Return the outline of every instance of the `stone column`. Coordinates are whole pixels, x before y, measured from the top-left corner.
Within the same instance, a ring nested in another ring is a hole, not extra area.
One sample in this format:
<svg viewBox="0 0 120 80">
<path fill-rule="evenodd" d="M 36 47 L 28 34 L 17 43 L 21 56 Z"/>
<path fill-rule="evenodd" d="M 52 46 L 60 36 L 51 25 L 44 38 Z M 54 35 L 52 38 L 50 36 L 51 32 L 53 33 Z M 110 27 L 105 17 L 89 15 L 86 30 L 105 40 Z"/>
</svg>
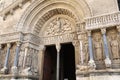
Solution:
<svg viewBox="0 0 120 80">
<path fill-rule="evenodd" d="M 23 63 L 23 68 L 25 68 L 25 64 L 28 51 L 29 47 L 27 47 L 29 46 L 25 47 L 25 51 Z"/>
<path fill-rule="evenodd" d="M 107 68 L 111 67 L 111 61 L 109 57 L 109 52 L 107 40 L 106 33 L 106 29 L 104 28 L 100 30 L 102 31 L 101 32 L 103 36 L 104 49 L 105 57 L 106 57 L 105 60 L 105 64 Z"/>
<path fill-rule="evenodd" d="M 42 80 L 43 76 L 43 72 L 44 64 L 44 55 L 46 47 L 44 45 L 40 45 L 40 48 L 38 56 L 39 56 L 38 61 L 39 59 L 39 68 L 40 72 L 39 72 L 41 76 L 40 75 L 40 80 Z"/>
<path fill-rule="evenodd" d="M 80 48 L 79 41 L 78 40 L 74 40 L 72 43 L 74 47 L 75 51 L 75 63 L 76 67 L 80 64 L 81 60 L 80 59 L 80 50 L 79 46 Z"/>
<path fill-rule="evenodd" d="M 93 47 L 92 42 L 91 31 L 86 32 L 88 33 L 88 42 L 89 50 L 89 54 L 90 58 L 89 63 L 88 63 L 91 69 L 95 69 L 96 67 L 96 65 L 94 61 L 93 54 Z"/>
<path fill-rule="evenodd" d="M 28 76 L 32 76 L 33 75 L 31 69 L 30 65 L 29 67 L 29 62 L 26 61 L 32 61 L 31 60 L 31 49 L 33 49 L 29 47 L 29 44 L 27 44 L 25 48 L 25 51 L 23 63 L 23 69 L 21 71 L 21 75 L 25 75 L 27 77 L 23 79 L 28 80 L 32 80 L 31 77 Z M 29 54 L 30 56 L 28 56 Z M 28 57 L 28 60 L 27 59 Z M 31 63 L 32 62 L 30 62 L 30 63 Z"/>
<path fill-rule="evenodd" d="M 21 42 L 17 42 L 16 44 L 17 44 L 15 57 L 14 62 L 12 69 L 12 73 L 15 74 L 19 71 L 17 69 L 18 65 L 18 61 L 19 55 L 20 46 Z"/>
<path fill-rule="evenodd" d="M 59 72 L 60 68 L 60 51 L 61 47 L 60 44 L 56 44 L 57 56 L 57 63 L 56 74 L 57 72 L 56 76 L 56 80 L 59 80 L 59 76 L 61 76 L 59 74 L 60 70 Z"/>
<path fill-rule="evenodd" d="M 117 25 L 117 29 L 118 31 L 120 36 L 120 24 L 118 27 Z"/>
<path fill-rule="evenodd" d="M 83 56 L 83 45 L 82 41 L 79 41 L 80 47 L 80 57 L 81 61 L 80 59 L 82 66 L 84 64 L 84 60 L 85 56 Z"/>
<path fill-rule="evenodd" d="M 5 61 L 4 66 L 1 70 L 1 73 L 6 74 L 8 71 L 8 62 L 10 54 L 10 50 L 11 44 L 9 42 L 7 45 L 7 51 Z"/>
<path fill-rule="evenodd" d="M 2 45 L 0 44 L 0 58 L 2 58 L 1 55 L 4 55 L 1 53 L 2 49 Z M 0 63 L 0 68 L 2 68 L 3 64 L 2 65 L 2 60 Z"/>
</svg>

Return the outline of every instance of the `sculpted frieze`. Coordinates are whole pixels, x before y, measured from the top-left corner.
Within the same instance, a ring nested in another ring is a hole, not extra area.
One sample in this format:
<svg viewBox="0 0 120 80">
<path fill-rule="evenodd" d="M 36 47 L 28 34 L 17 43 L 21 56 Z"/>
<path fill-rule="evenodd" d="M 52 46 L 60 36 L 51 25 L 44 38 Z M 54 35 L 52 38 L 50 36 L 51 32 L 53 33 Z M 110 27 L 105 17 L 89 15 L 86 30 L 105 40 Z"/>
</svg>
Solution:
<svg viewBox="0 0 120 80">
<path fill-rule="evenodd" d="M 57 17 L 57 19 L 56 17 L 53 21 L 52 19 L 52 22 L 48 23 L 50 24 L 48 25 L 44 35 L 46 36 L 50 36 L 59 35 L 72 32 L 72 28 L 73 26 L 69 20 L 64 18 Z"/>
<path fill-rule="evenodd" d="M 48 44 L 46 45 L 50 44 L 54 44 L 58 42 L 62 43 L 65 42 L 72 42 L 74 39 L 75 34 L 68 34 L 70 33 L 62 35 L 49 37 L 44 37 L 40 39 L 40 44 Z"/>
</svg>

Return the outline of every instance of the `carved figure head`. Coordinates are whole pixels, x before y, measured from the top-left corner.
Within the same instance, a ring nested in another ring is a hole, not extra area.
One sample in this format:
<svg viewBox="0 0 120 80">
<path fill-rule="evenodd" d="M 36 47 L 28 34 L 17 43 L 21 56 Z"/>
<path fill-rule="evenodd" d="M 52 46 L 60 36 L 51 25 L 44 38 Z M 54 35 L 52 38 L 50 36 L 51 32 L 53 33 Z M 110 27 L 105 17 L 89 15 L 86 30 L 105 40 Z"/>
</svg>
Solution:
<svg viewBox="0 0 120 80">
<path fill-rule="evenodd" d="M 102 36 L 98 33 L 96 34 L 95 35 L 94 41 L 95 40 L 96 41 L 100 41 L 101 37 Z"/>
<path fill-rule="evenodd" d="M 114 33 L 111 34 L 111 39 L 114 40 L 116 39 L 117 35 Z"/>
</svg>

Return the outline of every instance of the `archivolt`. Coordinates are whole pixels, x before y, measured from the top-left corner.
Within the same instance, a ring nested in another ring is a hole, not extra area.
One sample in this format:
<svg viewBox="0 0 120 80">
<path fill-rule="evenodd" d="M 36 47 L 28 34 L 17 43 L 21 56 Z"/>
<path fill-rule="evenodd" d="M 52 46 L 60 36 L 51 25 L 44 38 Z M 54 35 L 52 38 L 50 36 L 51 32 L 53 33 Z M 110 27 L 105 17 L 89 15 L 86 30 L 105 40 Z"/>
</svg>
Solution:
<svg viewBox="0 0 120 80">
<path fill-rule="evenodd" d="M 58 9 L 54 9 L 50 11 L 49 11 L 40 18 L 35 27 L 33 32 L 36 34 L 39 34 L 40 30 L 47 20 L 48 20 L 52 17 L 56 15 L 63 14 L 61 15 L 66 15 L 72 18 L 76 21 L 77 21 L 76 17 L 69 11 L 65 9 L 57 8 Z"/>
<path fill-rule="evenodd" d="M 47 20 L 51 18 L 51 17 L 55 15 L 60 14 L 66 15 L 74 19 L 76 22 L 80 22 L 80 20 L 86 16 L 91 16 L 91 12 L 88 5 L 83 1 L 85 0 L 79 0 L 81 1 L 75 0 L 46 0 L 40 1 L 42 0 L 36 0 L 38 1 L 34 0 L 36 1 L 32 3 L 24 13 L 21 18 L 19 22 L 18 21 L 17 30 L 20 31 L 24 32 L 29 32 L 29 31 L 33 33 L 38 34 L 41 28 Z M 84 17 L 82 16 L 85 15 Z"/>
</svg>

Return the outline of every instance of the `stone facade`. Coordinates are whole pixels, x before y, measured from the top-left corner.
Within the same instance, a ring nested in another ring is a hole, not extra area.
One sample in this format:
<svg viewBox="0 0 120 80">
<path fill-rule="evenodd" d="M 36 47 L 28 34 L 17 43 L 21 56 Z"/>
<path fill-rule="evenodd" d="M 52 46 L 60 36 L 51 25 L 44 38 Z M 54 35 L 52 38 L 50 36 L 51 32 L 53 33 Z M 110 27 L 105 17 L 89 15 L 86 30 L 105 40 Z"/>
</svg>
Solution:
<svg viewBox="0 0 120 80">
<path fill-rule="evenodd" d="M 120 72 L 120 12 L 119 12 L 117 0 L 0 0 L 0 80 L 42 80 L 43 73 L 44 57 L 46 46 L 55 45 L 57 53 L 57 67 L 56 80 L 59 80 L 59 57 L 60 56 L 61 44 L 71 42 L 75 49 L 76 80 L 111 80 L 116 79 L 114 80 L 119 80 Z"/>
</svg>

